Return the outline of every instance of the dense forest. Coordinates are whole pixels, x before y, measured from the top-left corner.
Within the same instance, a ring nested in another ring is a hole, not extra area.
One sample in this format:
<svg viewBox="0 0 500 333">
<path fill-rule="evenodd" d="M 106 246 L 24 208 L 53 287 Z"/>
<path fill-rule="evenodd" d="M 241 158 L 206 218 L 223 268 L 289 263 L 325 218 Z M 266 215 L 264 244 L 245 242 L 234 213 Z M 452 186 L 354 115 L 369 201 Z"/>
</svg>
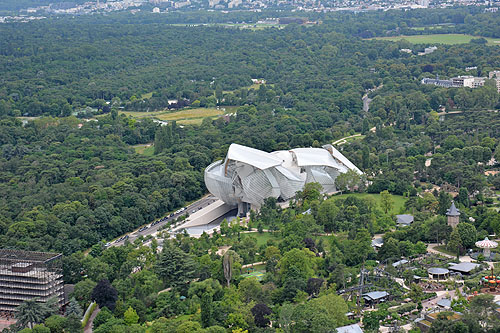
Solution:
<svg viewBox="0 0 500 333">
<path fill-rule="evenodd" d="M 37 22 L 0 25 L 0 67 L 3 83 L 0 89 L 0 114 L 32 116 L 44 115 L 67 116 L 89 105 L 108 113 L 110 107 L 104 101 L 113 101 L 112 105 L 133 110 L 155 110 L 168 106 L 168 99 L 185 98 L 192 101 L 213 96 L 213 88 L 235 91 L 250 84 L 250 78 L 263 77 L 275 86 L 272 92 L 279 97 L 279 104 L 287 108 L 294 107 L 300 110 L 338 107 L 342 114 L 355 113 L 361 108 L 359 98 L 365 89 L 387 80 L 394 80 L 405 87 L 413 85 L 413 90 L 423 90 L 418 81 L 425 75 L 440 75 L 445 77 L 459 73 L 466 67 L 477 66 L 480 74 L 496 67 L 498 60 L 498 48 L 471 44 L 444 48 L 432 55 L 424 57 L 412 57 L 398 50 L 409 46 L 407 42 L 391 43 L 358 38 L 379 35 L 396 28 L 396 21 L 403 25 L 405 14 L 411 25 L 432 24 L 449 20 L 455 15 L 468 22 L 456 26 L 456 31 L 488 36 L 500 37 L 498 15 L 479 13 L 473 15 L 464 9 L 449 11 L 421 11 L 333 15 L 324 17 L 322 24 L 312 27 L 291 25 L 282 30 L 272 29 L 257 31 L 219 27 L 182 27 L 169 25 L 194 14 L 176 14 L 164 17 L 119 15 L 108 17 L 54 18 Z M 243 104 L 253 101 L 241 96 L 232 96 L 231 102 Z M 152 99 L 143 100 L 142 94 L 153 93 Z M 374 73 L 368 69 L 383 66 L 383 70 Z M 370 36 L 364 36 L 364 29 L 370 29 Z M 492 26 L 496 31 L 486 32 Z"/>
</svg>

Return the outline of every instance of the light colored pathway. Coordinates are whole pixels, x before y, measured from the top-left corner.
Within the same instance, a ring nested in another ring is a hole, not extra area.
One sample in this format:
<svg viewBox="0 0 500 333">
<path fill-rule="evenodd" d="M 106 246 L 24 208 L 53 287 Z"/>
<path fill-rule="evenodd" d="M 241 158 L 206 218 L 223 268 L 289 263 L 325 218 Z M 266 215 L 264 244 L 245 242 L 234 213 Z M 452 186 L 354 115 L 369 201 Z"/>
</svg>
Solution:
<svg viewBox="0 0 500 333">
<path fill-rule="evenodd" d="M 97 315 L 100 311 L 100 309 L 98 305 L 94 310 L 87 323 L 85 327 L 83 332 L 86 333 L 92 333 L 93 331 L 92 332 L 93 325 L 93 321 Z"/>
</svg>

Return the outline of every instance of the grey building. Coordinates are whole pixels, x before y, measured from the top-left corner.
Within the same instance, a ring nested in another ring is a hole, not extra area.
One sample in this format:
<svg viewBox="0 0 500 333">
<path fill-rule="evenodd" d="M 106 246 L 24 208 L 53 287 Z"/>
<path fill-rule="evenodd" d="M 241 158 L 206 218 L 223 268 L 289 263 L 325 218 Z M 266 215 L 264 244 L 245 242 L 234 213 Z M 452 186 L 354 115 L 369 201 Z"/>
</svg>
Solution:
<svg viewBox="0 0 500 333">
<path fill-rule="evenodd" d="M 5 249 L 0 249 L 0 311 L 14 312 L 17 306 L 27 300 L 36 299 L 41 302 L 45 302 L 52 297 L 56 297 L 61 305 L 64 300 L 64 290 L 62 276 L 62 254 Z"/>
</svg>

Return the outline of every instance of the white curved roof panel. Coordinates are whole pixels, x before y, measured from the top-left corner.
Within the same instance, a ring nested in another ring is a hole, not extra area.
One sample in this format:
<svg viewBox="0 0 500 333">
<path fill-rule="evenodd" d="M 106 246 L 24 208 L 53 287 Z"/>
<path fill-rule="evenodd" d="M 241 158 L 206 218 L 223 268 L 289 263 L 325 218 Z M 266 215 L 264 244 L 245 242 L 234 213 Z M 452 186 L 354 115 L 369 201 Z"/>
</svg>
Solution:
<svg viewBox="0 0 500 333">
<path fill-rule="evenodd" d="M 330 150 L 334 158 L 335 158 L 350 169 L 355 171 L 356 172 L 361 175 L 362 171 L 358 169 L 355 165 L 342 154 L 336 149 L 331 145 L 326 145 L 325 148 L 326 149 Z"/>
<path fill-rule="evenodd" d="M 319 165 L 332 167 L 339 169 L 342 167 L 332 157 L 330 153 L 326 150 L 322 148 L 297 148 L 290 150 L 295 154 L 298 167 L 299 166 L 319 166 Z"/>
<path fill-rule="evenodd" d="M 270 153 L 237 144 L 231 144 L 228 151 L 227 155 L 227 159 L 241 162 L 262 170 L 275 166 L 280 165 L 284 161 L 276 156 Z"/>
</svg>

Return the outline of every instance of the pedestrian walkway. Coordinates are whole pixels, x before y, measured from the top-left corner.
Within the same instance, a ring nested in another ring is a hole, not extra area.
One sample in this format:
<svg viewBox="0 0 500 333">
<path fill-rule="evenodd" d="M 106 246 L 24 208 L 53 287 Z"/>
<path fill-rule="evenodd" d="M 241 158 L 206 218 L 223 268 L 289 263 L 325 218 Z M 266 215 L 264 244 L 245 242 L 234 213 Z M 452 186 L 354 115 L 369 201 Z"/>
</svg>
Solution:
<svg viewBox="0 0 500 333">
<path fill-rule="evenodd" d="M 96 317 L 100 310 L 99 306 L 97 306 L 89 318 L 83 332 L 86 333 L 92 333 L 93 331 L 93 321 Z"/>
</svg>

